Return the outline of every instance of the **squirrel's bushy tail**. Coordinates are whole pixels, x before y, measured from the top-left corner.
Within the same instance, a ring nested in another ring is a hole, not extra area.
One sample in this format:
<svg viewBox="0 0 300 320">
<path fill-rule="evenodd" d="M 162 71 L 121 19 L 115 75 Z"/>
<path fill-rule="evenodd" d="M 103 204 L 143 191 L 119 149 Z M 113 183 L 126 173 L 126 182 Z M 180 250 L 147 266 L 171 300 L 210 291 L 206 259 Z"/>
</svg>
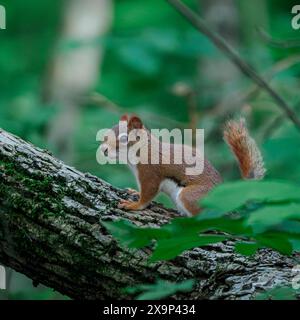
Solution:
<svg viewBox="0 0 300 320">
<path fill-rule="evenodd" d="M 231 149 L 238 161 L 241 173 L 244 179 L 254 179 L 258 180 L 263 178 L 266 171 L 261 153 L 254 139 L 250 136 L 245 124 L 245 120 L 246 119 L 242 118 L 238 121 L 231 120 L 226 123 L 224 133 L 224 139 Z"/>
</svg>

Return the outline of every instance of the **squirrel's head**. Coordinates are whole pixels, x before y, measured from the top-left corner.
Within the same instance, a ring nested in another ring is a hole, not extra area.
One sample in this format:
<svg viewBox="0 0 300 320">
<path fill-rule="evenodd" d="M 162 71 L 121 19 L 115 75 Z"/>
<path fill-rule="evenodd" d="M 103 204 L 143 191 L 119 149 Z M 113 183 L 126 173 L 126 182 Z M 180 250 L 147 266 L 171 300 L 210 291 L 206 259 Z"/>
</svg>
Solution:
<svg viewBox="0 0 300 320">
<path fill-rule="evenodd" d="M 136 143 L 140 141 L 140 137 L 142 133 L 146 132 L 146 131 L 141 119 L 135 115 L 129 116 L 126 114 L 121 117 L 119 123 L 108 130 L 101 145 L 101 150 L 104 155 L 112 159 L 117 159 L 119 154 L 122 150 L 128 153 L 129 149 Z"/>
</svg>

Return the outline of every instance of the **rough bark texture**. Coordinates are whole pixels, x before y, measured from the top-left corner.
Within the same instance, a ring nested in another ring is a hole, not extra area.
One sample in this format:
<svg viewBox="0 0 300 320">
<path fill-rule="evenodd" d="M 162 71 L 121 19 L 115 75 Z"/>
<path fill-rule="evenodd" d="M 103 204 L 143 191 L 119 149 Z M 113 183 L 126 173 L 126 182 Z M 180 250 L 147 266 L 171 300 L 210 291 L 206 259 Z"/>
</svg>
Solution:
<svg viewBox="0 0 300 320">
<path fill-rule="evenodd" d="M 293 275 L 291 271 L 295 261 L 270 250 L 262 250 L 251 259 L 234 253 L 232 241 L 187 251 L 172 261 L 148 264 L 147 259 L 151 249 L 130 251 L 120 247 L 101 225 L 101 221 L 114 220 L 121 217 L 129 219 L 139 225 L 157 226 L 167 222 L 178 213 L 155 204 L 143 212 L 129 213 L 116 208 L 120 198 L 131 197 L 123 190 L 116 189 L 102 180 L 87 173 L 82 173 L 56 159 L 50 154 L 0 129 L 0 263 L 13 268 L 33 279 L 34 283 L 41 283 L 73 298 L 84 299 L 129 298 L 122 290 L 125 286 L 152 282 L 157 278 L 179 281 L 192 278 L 196 279 L 197 283 L 193 291 L 177 298 L 208 299 L 249 299 L 258 291 L 280 285 L 290 285 Z"/>
</svg>

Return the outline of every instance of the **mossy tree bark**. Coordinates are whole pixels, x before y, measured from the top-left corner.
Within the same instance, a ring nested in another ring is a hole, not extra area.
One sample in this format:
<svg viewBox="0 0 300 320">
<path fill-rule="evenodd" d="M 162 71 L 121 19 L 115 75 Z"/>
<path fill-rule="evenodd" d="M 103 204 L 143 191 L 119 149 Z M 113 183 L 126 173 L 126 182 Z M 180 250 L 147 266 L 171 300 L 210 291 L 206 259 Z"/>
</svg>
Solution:
<svg viewBox="0 0 300 320">
<path fill-rule="evenodd" d="M 171 261 L 149 264 L 147 260 L 151 250 L 147 248 L 140 250 L 130 251 L 119 246 L 101 225 L 101 221 L 115 220 L 121 217 L 128 219 L 141 226 L 156 226 L 166 223 L 175 216 L 176 212 L 154 204 L 142 212 L 129 213 L 117 208 L 119 199 L 131 197 L 126 191 L 115 188 L 98 178 L 86 173 L 82 173 L 54 158 L 51 154 L 36 147 L 7 132 L 0 130 L 0 263 L 10 267 L 30 277 L 35 284 L 42 283 L 72 298 L 83 299 L 130 298 L 122 289 L 136 284 L 153 282 L 158 278 L 179 281 L 192 278 L 196 279 L 196 284 L 192 292 L 174 298 L 211 299 L 239 299 L 252 298 L 257 291 L 280 285 L 290 285 L 293 275 L 291 271 L 294 264 L 293 258 L 288 258 L 270 250 L 262 250 L 251 259 L 234 253 L 233 241 L 190 250 Z"/>
</svg>

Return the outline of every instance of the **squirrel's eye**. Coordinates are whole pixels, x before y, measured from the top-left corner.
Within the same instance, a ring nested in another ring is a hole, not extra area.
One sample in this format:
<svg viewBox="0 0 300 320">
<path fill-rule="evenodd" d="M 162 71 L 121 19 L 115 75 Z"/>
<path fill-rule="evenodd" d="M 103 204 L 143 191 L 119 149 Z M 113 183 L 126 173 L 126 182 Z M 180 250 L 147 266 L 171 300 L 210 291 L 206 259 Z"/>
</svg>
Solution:
<svg viewBox="0 0 300 320">
<path fill-rule="evenodd" d="M 127 144 L 128 140 L 128 138 L 127 134 L 121 134 L 119 137 L 119 142 L 122 144 Z"/>
</svg>

